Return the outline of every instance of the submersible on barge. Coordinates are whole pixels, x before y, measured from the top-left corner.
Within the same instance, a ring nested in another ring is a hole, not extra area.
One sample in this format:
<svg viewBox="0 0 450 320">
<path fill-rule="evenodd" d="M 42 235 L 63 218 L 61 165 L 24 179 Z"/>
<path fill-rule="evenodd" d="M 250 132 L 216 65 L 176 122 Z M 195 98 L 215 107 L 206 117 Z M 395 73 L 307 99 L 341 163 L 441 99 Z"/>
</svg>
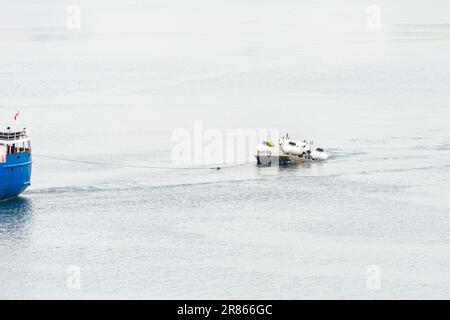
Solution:
<svg viewBox="0 0 450 320">
<path fill-rule="evenodd" d="M 4 128 L 0 127 L 0 200 L 11 198 L 22 193 L 30 184 L 32 165 L 31 146 L 30 141 L 25 128 L 21 129 L 14 129 L 10 127 Z"/>
<path fill-rule="evenodd" d="M 261 144 L 257 145 L 256 150 L 257 165 L 265 165 L 280 164 L 278 165 L 296 164 L 304 162 L 315 162 L 327 160 L 328 156 L 322 148 L 313 149 L 313 142 L 291 140 L 287 133 L 283 138 L 279 139 L 277 144 L 271 141 L 265 141 Z"/>
</svg>

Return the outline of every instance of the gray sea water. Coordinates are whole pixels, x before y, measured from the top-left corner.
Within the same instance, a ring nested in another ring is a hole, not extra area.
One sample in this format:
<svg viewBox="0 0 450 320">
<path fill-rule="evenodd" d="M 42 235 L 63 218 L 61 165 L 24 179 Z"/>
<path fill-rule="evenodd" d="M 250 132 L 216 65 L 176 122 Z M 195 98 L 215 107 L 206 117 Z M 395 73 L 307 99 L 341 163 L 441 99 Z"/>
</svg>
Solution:
<svg viewBox="0 0 450 320">
<path fill-rule="evenodd" d="M 0 298 L 158 298 L 311 299 L 450 298 L 450 89 L 450 7 L 446 1 L 376 1 L 380 25 L 366 25 L 373 13 L 372 2 L 351 0 L 339 1 L 201 1 L 75 1 L 81 10 L 81 29 L 67 29 L 68 8 L 74 1 L 0 1 L 0 122 L 6 123 L 18 109 L 32 139 L 34 157 L 32 185 L 20 198 L 0 203 Z M 151 166 L 171 165 L 172 135 L 176 128 L 192 129 L 194 121 L 201 121 L 206 130 L 275 128 L 299 138 L 313 140 L 333 155 L 326 163 L 276 169 L 249 165 L 220 170 L 171 170 L 105 166 L 48 159 L 42 155 L 101 162 Z"/>
</svg>

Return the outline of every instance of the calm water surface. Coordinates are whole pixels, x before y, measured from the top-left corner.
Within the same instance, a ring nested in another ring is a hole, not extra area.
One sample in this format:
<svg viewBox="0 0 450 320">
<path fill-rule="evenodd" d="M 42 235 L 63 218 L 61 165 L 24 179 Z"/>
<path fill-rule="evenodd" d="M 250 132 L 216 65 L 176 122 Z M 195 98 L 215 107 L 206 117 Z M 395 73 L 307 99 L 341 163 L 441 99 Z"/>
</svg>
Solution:
<svg viewBox="0 0 450 320">
<path fill-rule="evenodd" d="M 308 4 L 290 0 L 282 5 L 275 1 L 229 1 L 212 5 L 209 1 L 173 2 L 82 1 L 82 30 L 65 30 L 65 2 L 46 0 L 32 5 L 23 1 L 2 5 L 0 16 L 0 119 L 8 119 L 19 109 L 32 137 L 34 160 L 32 186 L 20 198 L 0 203 L 0 298 L 450 298 L 450 167 L 450 58 L 450 33 L 445 24 L 445 1 L 431 8 L 400 1 L 381 2 L 383 29 L 376 31 L 366 29 L 366 5 L 358 1 L 343 1 L 340 7 L 323 0 Z M 292 168 L 260 168 L 252 165 L 220 170 L 167 170 L 112 167 L 53 160 L 39 156 L 46 155 L 93 161 L 156 166 L 170 165 L 173 129 L 191 129 L 195 120 L 201 120 L 205 129 L 274 128 L 298 138 L 312 139 L 332 153 L 329 162 Z M 369 265 L 380 268 L 381 289 L 373 291 L 367 287 Z M 74 266 L 80 270 L 81 286 L 79 290 L 67 286 Z"/>
</svg>

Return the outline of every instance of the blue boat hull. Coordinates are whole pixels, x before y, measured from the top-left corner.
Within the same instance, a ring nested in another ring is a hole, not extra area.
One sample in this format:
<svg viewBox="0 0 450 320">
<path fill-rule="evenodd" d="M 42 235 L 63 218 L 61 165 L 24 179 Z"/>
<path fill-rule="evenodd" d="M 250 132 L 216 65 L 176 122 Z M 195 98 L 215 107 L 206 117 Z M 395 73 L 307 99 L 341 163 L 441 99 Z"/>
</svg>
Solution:
<svg viewBox="0 0 450 320">
<path fill-rule="evenodd" d="M 0 200 L 2 200 L 14 197 L 20 194 L 30 185 L 32 166 L 32 160 L 31 153 L 27 152 L 19 153 L 7 155 L 6 162 L 0 164 Z"/>
</svg>

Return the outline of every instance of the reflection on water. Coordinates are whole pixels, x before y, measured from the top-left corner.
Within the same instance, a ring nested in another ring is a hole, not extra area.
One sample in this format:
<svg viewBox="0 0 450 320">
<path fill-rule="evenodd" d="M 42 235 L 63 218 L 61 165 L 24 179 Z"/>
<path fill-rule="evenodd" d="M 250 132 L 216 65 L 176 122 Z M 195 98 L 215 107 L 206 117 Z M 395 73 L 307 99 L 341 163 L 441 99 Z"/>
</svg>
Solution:
<svg viewBox="0 0 450 320">
<path fill-rule="evenodd" d="M 32 201 L 26 198 L 21 197 L 17 197 L 10 200 L 0 202 L 0 237 L 6 236 L 11 237 L 23 237 L 24 233 L 27 230 L 26 225 L 32 216 L 33 209 L 32 208 Z"/>
</svg>

